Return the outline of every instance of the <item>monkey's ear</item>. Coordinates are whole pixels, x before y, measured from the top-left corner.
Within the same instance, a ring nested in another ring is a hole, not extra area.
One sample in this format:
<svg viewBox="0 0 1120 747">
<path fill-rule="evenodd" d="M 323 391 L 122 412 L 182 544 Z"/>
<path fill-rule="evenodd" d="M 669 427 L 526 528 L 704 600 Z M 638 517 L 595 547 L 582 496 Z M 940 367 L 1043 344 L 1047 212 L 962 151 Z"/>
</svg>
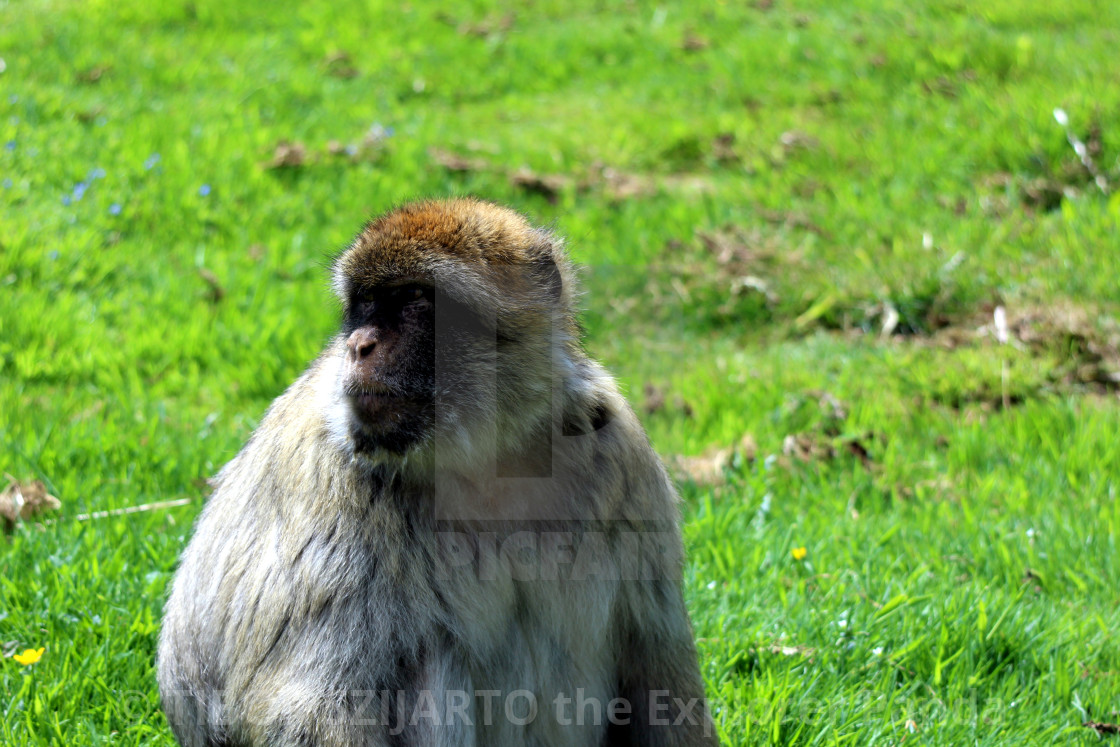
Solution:
<svg viewBox="0 0 1120 747">
<path fill-rule="evenodd" d="M 537 286 L 544 290 L 550 301 L 560 302 L 563 296 L 564 290 L 563 274 L 558 266 L 554 252 L 556 239 L 542 231 L 538 231 L 539 238 L 537 243 L 530 252 L 530 260 L 529 275 Z"/>
<path fill-rule="evenodd" d="M 563 293 L 563 280 L 562 275 L 551 254 L 546 254 L 534 260 L 530 272 L 535 282 L 545 290 L 550 300 L 557 303 L 561 300 Z"/>
</svg>

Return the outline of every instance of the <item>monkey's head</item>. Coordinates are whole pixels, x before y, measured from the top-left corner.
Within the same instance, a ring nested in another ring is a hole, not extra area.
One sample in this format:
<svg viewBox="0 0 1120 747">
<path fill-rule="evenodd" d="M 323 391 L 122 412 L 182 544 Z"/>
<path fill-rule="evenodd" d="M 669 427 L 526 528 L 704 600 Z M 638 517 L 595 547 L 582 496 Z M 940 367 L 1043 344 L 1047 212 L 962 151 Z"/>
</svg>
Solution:
<svg viewBox="0 0 1120 747">
<path fill-rule="evenodd" d="M 532 434 L 525 431 L 549 427 L 553 385 L 577 349 L 576 327 L 572 313 L 573 274 L 559 241 L 509 209 L 471 198 L 409 204 L 370 222 L 333 265 L 333 287 L 343 305 L 343 323 L 338 342 L 328 351 L 337 372 L 332 429 L 360 455 L 383 463 L 438 449 L 447 459 L 491 458 Z"/>
</svg>

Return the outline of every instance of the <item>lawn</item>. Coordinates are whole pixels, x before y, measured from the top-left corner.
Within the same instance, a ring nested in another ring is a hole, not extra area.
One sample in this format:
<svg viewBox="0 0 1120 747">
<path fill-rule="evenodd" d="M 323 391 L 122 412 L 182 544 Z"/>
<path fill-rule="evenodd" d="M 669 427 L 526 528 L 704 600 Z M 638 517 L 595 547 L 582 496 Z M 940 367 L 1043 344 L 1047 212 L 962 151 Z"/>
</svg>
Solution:
<svg viewBox="0 0 1120 747">
<path fill-rule="evenodd" d="M 880 0 L 686 3 L 306 2 L 276 9 L 244 0 L 24 0 L 0 3 L 0 473 L 44 483 L 63 508 L 18 524 L 0 548 L 0 744 L 173 745 L 157 701 L 153 661 L 165 589 L 213 474 L 239 449 L 268 404 L 314 357 L 338 321 L 324 266 L 369 217 L 409 198 L 470 193 L 509 204 L 562 233 L 583 269 L 587 349 L 614 370 L 682 487 L 688 560 L 685 583 L 710 699 L 725 744 L 1095 744 L 1120 712 L 1120 3 L 1093 0 L 887 3 Z M 107 516 L 90 514 L 165 501 L 181 505 Z M 42 659 L 24 667 L 11 655 L 43 647 Z"/>
</svg>

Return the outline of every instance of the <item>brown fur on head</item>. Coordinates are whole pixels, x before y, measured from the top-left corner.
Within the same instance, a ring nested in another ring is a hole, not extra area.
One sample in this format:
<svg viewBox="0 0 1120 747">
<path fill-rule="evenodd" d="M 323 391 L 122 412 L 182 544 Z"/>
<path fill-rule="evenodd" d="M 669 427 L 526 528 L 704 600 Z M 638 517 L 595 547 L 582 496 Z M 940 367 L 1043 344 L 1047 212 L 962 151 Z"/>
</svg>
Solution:
<svg viewBox="0 0 1120 747">
<path fill-rule="evenodd" d="M 524 315 L 551 309 L 571 321 L 576 287 L 575 274 L 559 240 L 550 232 L 531 226 L 521 214 L 502 206 L 473 198 L 461 198 L 442 201 L 433 200 L 408 204 L 369 222 L 347 250 L 338 257 L 333 266 L 333 288 L 345 305 L 358 287 L 424 280 L 482 311 L 497 310 L 499 321 L 516 328 L 524 324 Z"/>
</svg>

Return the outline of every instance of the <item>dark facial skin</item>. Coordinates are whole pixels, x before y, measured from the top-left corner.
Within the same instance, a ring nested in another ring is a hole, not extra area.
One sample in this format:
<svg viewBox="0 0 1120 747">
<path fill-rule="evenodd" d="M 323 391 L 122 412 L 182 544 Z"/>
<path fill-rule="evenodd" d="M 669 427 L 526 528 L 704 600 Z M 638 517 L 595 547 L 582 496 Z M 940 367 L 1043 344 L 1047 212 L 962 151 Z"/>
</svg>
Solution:
<svg viewBox="0 0 1120 747">
<path fill-rule="evenodd" d="M 431 430 L 434 406 L 434 355 L 435 347 L 434 292 L 430 286 L 417 283 L 357 289 L 348 304 L 343 329 L 346 340 L 346 358 L 343 371 L 342 391 L 350 407 L 352 433 L 357 451 L 371 451 L 378 448 L 401 454 Z"/>
<path fill-rule="evenodd" d="M 446 412 L 465 413 L 480 402 L 478 375 L 460 362 L 473 359 L 476 368 L 481 357 L 504 355 L 508 347 L 516 354 L 517 340 L 499 330 L 494 319 L 481 315 L 453 294 L 424 282 L 403 282 L 369 287 L 357 286 L 349 299 L 343 325 L 346 349 L 341 388 L 351 411 L 351 434 L 358 453 L 381 449 L 401 455 L 431 434 L 440 407 Z"/>
</svg>

